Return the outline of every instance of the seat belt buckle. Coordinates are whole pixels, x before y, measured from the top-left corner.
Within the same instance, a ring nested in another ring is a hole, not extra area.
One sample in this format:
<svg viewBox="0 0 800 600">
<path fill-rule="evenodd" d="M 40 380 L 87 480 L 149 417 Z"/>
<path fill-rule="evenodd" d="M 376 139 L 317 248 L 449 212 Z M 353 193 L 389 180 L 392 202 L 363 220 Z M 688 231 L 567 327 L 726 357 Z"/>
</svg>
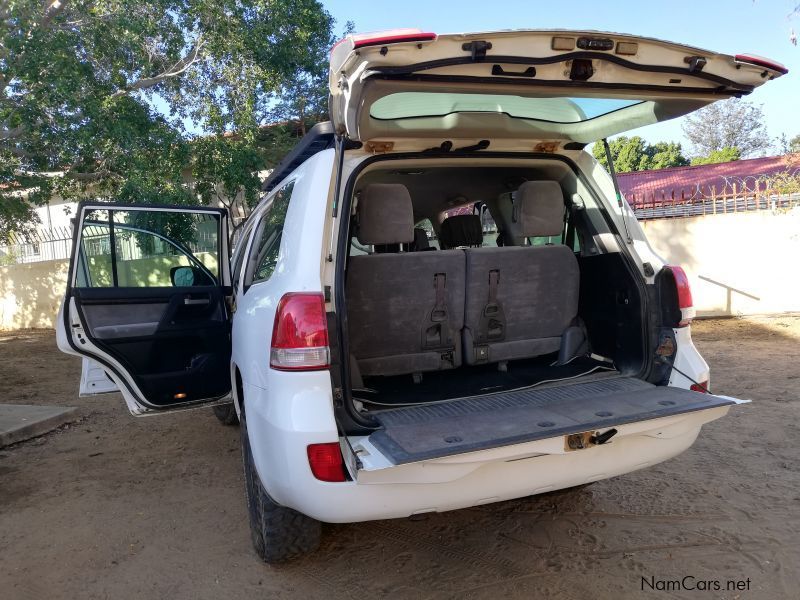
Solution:
<svg viewBox="0 0 800 600">
<path fill-rule="evenodd" d="M 484 316 L 489 317 L 495 316 L 499 312 L 499 308 L 498 304 L 494 303 L 490 303 L 485 305 L 484 310 Z"/>
<path fill-rule="evenodd" d="M 430 320 L 435 323 L 446 321 L 448 316 L 446 308 L 439 308 L 441 309 L 434 308 L 431 313 Z"/>
</svg>

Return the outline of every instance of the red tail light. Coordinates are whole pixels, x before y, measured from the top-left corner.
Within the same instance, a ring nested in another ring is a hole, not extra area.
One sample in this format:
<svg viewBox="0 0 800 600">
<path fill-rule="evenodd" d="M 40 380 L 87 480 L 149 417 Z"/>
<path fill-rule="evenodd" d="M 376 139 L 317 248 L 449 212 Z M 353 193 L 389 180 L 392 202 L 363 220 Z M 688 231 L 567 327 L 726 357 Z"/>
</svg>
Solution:
<svg viewBox="0 0 800 600">
<path fill-rule="evenodd" d="M 272 336 L 270 358 L 270 367 L 280 370 L 314 370 L 326 368 L 329 364 L 329 349 L 324 299 L 322 293 L 287 293 L 280 299 L 276 312 Z"/>
<path fill-rule="evenodd" d="M 784 65 L 776 61 L 760 56 L 749 54 L 736 54 L 734 60 L 738 63 L 742 63 L 765 68 L 779 73 L 782 75 L 788 74 L 789 70 Z"/>
<path fill-rule="evenodd" d="M 310 468 L 315 478 L 322 481 L 331 482 L 341 482 L 345 481 L 345 475 L 342 455 L 338 442 L 330 442 L 332 443 L 314 444 L 308 446 L 307 451 Z"/>
<path fill-rule="evenodd" d="M 683 327 L 690 324 L 695 315 L 691 290 L 688 278 L 684 270 L 679 266 L 668 266 L 666 267 L 672 274 L 675 282 L 679 307 L 681 311 L 681 319 L 677 327 Z"/>
<path fill-rule="evenodd" d="M 389 30 L 352 35 L 353 47 L 356 49 L 368 46 L 381 46 L 394 43 L 407 42 L 419 42 L 436 40 L 437 34 L 429 32 L 424 32 L 418 29 L 396 29 L 394 30 Z"/>
<path fill-rule="evenodd" d="M 698 383 L 693 384 L 690 386 L 690 390 L 702 393 L 709 393 L 709 382 L 707 379 L 706 381 L 702 381 Z"/>
</svg>

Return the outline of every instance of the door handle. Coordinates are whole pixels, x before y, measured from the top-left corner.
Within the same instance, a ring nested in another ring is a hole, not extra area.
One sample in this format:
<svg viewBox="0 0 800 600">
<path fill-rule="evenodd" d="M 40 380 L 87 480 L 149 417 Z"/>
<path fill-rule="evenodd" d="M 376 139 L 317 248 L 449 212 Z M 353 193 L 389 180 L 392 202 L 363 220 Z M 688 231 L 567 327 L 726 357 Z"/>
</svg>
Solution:
<svg viewBox="0 0 800 600">
<path fill-rule="evenodd" d="M 207 298 L 201 299 L 197 299 L 185 298 L 184 301 L 184 305 L 205 305 L 209 304 L 210 300 Z"/>
</svg>

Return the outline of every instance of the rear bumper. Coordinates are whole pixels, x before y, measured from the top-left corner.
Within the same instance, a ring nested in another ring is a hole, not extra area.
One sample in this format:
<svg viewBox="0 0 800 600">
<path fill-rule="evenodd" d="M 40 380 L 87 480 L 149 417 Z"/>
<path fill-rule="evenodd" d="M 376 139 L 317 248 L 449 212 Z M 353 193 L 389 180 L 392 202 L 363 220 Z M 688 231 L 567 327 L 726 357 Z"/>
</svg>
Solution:
<svg viewBox="0 0 800 600">
<path fill-rule="evenodd" d="M 368 440 L 362 440 L 365 469 L 358 472 L 357 482 L 327 483 L 316 480 L 310 472 L 306 451 L 307 444 L 336 441 L 336 431 L 332 419 L 318 419 L 316 428 L 301 430 L 285 426 L 292 421 L 283 417 L 302 411 L 322 409 L 329 396 L 320 390 L 319 403 L 312 397 L 281 399 L 282 408 L 270 407 L 266 390 L 250 386 L 246 392 L 248 428 L 257 469 L 267 491 L 277 502 L 324 522 L 343 523 L 402 517 L 428 512 L 442 512 L 541 493 L 609 478 L 653 465 L 678 455 L 693 444 L 703 424 L 725 415 L 730 407 L 725 406 L 621 426 L 611 443 L 571 452 L 564 451 L 562 437 L 447 457 L 442 459 L 393 466 L 374 461 L 370 466 Z"/>
</svg>

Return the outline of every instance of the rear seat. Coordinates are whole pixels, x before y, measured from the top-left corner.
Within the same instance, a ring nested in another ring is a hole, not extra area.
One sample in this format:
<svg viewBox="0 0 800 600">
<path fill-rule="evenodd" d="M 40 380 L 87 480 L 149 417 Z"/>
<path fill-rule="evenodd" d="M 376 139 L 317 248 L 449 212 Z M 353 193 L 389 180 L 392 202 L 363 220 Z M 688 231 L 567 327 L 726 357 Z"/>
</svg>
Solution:
<svg viewBox="0 0 800 600">
<path fill-rule="evenodd" d="M 544 246 L 517 246 L 473 248 L 467 249 L 467 279 L 465 325 L 463 332 L 464 361 L 468 364 L 504 361 L 538 356 L 559 350 L 562 334 L 578 315 L 579 267 L 572 249 L 560 244 Z M 520 233 L 524 237 L 560 236 L 563 228 L 565 207 L 563 192 L 556 181 L 534 181 L 524 183 L 517 192 L 514 212 Z"/>
<path fill-rule="evenodd" d="M 415 374 L 461 366 L 461 330 L 463 326 L 465 299 L 465 256 L 462 250 L 445 250 L 436 252 L 400 252 L 351 256 L 347 270 L 346 294 L 350 351 L 355 356 L 362 376 L 377 375 Z M 361 244 L 391 248 L 414 242 L 414 223 L 412 202 L 407 188 L 400 184 L 371 184 L 365 188 L 358 201 L 358 223 L 357 238 Z"/>
</svg>

